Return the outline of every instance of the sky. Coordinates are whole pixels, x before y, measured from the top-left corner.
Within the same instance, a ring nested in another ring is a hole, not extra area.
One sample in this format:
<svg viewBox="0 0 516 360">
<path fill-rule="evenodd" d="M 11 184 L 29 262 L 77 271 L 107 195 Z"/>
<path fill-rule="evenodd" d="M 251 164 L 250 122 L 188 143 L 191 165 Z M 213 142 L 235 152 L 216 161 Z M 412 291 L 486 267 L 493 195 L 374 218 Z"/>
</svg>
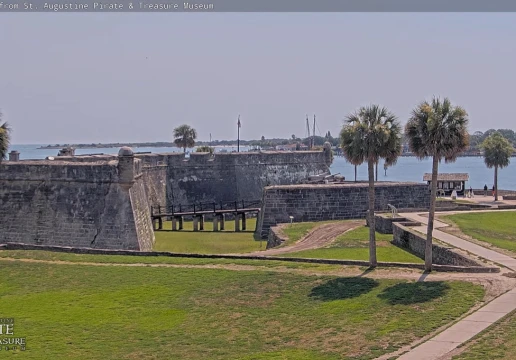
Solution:
<svg viewBox="0 0 516 360">
<path fill-rule="evenodd" d="M 316 135 L 338 134 L 346 116 L 361 106 L 374 103 L 387 107 L 404 124 L 417 104 L 434 96 L 447 97 L 455 104 L 465 107 L 470 119 L 470 132 L 498 128 L 516 128 L 512 111 L 516 82 L 516 13 L 177 13 L 173 14 L 143 13 L 0 13 L 0 111 L 13 128 L 12 139 L 13 144 L 40 144 L 172 141 L 172 128 L 186 123 L 198 130 L 198 140 L 237 139 L 237 117 L 241 117 L 241 139 L 301 137 L 306 136 L 306 116 L 317 117 Z"/>
</svg>

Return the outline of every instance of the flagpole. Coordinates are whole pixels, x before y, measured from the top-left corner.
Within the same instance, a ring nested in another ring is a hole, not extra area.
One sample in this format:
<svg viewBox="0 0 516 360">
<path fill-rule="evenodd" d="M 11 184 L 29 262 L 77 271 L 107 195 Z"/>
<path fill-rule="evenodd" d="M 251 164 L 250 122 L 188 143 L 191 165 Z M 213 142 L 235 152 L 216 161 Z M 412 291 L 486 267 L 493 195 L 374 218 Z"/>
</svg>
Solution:
<svg viewBox="0 0 516 360">
<path fill-rule="evenodd" d="M 239 152 L 239 141 L 240 143 L 239 136 L 241 123 L 240 122 L 240 114 L 238 117 L 238 122 L 237 124 L 238 128 L 238 132 L 237 147 L 237 152 Z"/>
</svg>

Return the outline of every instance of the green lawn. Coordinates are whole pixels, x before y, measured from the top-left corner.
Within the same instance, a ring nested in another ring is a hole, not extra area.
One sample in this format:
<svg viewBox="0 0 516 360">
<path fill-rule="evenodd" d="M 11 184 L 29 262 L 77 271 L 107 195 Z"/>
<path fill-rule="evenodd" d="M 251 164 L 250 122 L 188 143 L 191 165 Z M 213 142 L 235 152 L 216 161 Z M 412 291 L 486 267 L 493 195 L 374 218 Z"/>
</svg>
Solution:
<svg viewBox="0 0 516 360">
<path fill-rule="evenodd" d="M 498 211 L 494 212 L 487 212 L 450 215 L 442 218 L 451 221 L 457 225 L 463 233 L 470 236 L 475 239 L 486 242 L 503 249 L 511 250 L 516 252 L 516 212 L 512 211 Z"/>
<path fill-rule="evenodd" d="M 266 240 L 262 241 L 258 241 L 254 240 L 253 236 L 256 224 L 256 218 L 249 218 L 247 221 L 247 230 L 242 232 L 234 232 L 235 221 L 225 221 L 225 230 L 221 232 L 213 232 L 213 223 L 210 221 L 205 222 L 205 231 L 193 232 L 193 222 L 184 222 L 184 230 L 180 231 L 171 231 L 171 222 L 164 222 L 164 231 L 155 231 L 156 241 L 153 251 L 166 251 L 178 253 L 192 253 L 211 254 L 234 253 L 242 253 L 256 251 L 260 251 L 260 245 L 264 250 L 266 246 Z"/>
<path fill-rule="evenodd" d="M 0 261 L 3 280 L 0 284 L 0 299 L 3 317 L 15 318 L 14 336 L 26 338 L 27 351 L 2 352 L 2 358 L 45 359 L 222 359 L 323 359 L 370 359 L 398 348 L 457 318 L 483 297 L 483 287 L 463 282 L 409 282 L 385 279 L 375 280 L 365 277 L 341 278 L 326 276 L 310 276 L 262 271 L 234 271 L 215 269 L 162 268 L 111 266 L 63 265 Z"/>
<path fill-rule="evenodd" d="M 460 355 L 453 357 L 453 360 L 494 360 L 498 359 L 511 360 L 515 359 L 516 349 L 516 313 L 513 313 L 489 330 L 488 330 L 474 339 L 474 343 Z"/>
<path fill-rule="evenodd" d="M 363 226 L 347 232 L 338 237 L 335 241 L 325 248 L 315 249 L 281 255 L 286 256 L 310 258 L 344 259 L 349 260 L 369 260 L 369 227 Z M 392 235 L 376 233 L 377 251 L 377 255 L 378 261 L 393 262 L 423 263 L 422 259 L 402 249 L 391 244 Z"/>
<path fill-rule="evenodd" d="M 244 265 L 257 267 L 276 268 L 307 269 L 321 271 L 338 271 L 342 270 L 342 265 L 317 264 L 296 262 L 276 261 L 263 260 L 225 259 L 195 258 L 158 256 L 137 256 L 115 255 L 101 255 L 79 254 L 42 251 L 11 250 L 4 251 L 0 251 L 0 258 L 26 259 L 48 261 L 59 261 L 83 263 L 95 262 L 96 263 L 131 264 L 162 265 L 192 265 L 196 266 L 211 265 Z"/>
</svg>

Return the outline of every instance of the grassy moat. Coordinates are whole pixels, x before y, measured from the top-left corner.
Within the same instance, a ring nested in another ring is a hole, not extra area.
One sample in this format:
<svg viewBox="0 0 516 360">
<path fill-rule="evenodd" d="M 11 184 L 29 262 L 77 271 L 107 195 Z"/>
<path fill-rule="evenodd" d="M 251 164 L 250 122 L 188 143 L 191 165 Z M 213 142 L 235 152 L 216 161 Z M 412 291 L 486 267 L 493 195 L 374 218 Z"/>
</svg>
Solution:
<svg viewBox="0 0 516 360">
<path fill-rule="evenodd" d="M 458 281 L 423 283 L 361 277 L 315 276 L 291 273 L 262 271 L 237 271 L 226 269 L 129 266 L 95 266 L 94 259 L 103 257 L 90 255 L 87 264 L 40 263 L 0 260 L 5 281 L 0 284 L 2 315 L 15 319 L 15 333 L 17 337 L 26 337 L 26 351 L 2 352 L 3 356 L 28 359 L 290 359 L 369 359 L 394 350 L 457 318 L 482 298 L 484 291 L 480 286 Z M 2 250 L 2 255 L 15 255 Z"/>
</svg>

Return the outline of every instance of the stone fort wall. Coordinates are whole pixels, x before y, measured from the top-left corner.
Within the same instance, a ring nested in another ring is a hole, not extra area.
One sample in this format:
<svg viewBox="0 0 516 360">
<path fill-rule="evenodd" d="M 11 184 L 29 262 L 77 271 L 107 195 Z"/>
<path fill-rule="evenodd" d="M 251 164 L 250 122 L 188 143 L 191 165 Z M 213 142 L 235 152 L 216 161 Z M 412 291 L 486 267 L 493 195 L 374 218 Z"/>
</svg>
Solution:
<svg viewBox="0 0 516 360">
<path fill-rule="evenodd" d="M 133 154 L 129 148 L 121 148 L 119 155 L 59 156 L 51 160 L 6 161 L 0 164 L 0 243 L 13 242 L 41 245 L 53 245 L 110 249 L 151 250 L 154 243 L 154 236 L 150 215 L 150 205 L 191 204 L 195 202 L 225 202 L 239 200 L 261 200 L 264 185 L 297 183 L 311 175 L 329 172 L 330 158 L 329 150 L 308 152 L 289 152 L 235 153 L 210 155 L 202 153 L 191 154 L 189 159 L 180 153 L 158 154 Z"/>
<path fill-rule="evenodd" d="M 281 186 L 273 186 L 265 188 L 263 194 L 262 208 L 258 220 L 256 237 L 266 238 L 269 232 L 270 227 L 280 223 L 289 223 L 291 215 L 294 222 L 353 219 L 365 218 L 368 210 L 368 183 L 348 183 L 344 184 L 299 185 Z M 403 182 L 377 182 L 375 186 L 375 211 L 388 210 L 387 204 L 391 204 L 400 209 L 417 208 L 428 208 L 430 203 L 430 193 L 426 184 Z"/>
<path fill-rule="evenodd" d="M 68 246 L 113 249 L 151 250 L 154 242 L 154 237 L 142 170 L 141 161 L 130 157 L 97 157 L 59 158 L 53 161 L 37 161 L 1 162 L 0 167 L 0 234 L 0 243 L 13 242 L 31 244 Z"/>
<path fill-rule="evenodd" d="M 269 152 L 218 153 L 214 155 L 206 153 L 192 153 L 188 159 L 181 153 L 155 154 L 137 154 L 136 157 L 142 160 L 142 167 L 149 196 L 153 204 L 167 206 L 182 204 L 231 202 L 237 200 L 258 200 L 262 198 L 264 187 L 274 185 L 295 184 L 305 180 L 308 176 L 329 173 L 330 159 L 330 149 L 323 151 Z"/>
</svg>

